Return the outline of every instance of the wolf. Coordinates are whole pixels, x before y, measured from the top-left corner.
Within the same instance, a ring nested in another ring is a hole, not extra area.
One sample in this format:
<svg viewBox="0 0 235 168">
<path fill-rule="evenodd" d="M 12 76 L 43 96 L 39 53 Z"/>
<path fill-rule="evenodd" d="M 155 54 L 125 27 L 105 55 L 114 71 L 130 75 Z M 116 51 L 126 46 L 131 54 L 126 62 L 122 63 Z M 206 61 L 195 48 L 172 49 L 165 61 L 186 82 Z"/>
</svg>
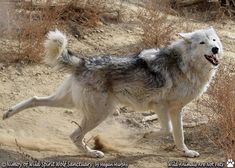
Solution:
<svg viewBox="0 0 235 168">
<path fill-rule="evenodd" d="M 44 106 L 70 108 L 76 108 L 83 113 L 83 117 L 79 126 L 70 136 L 75 145 L 91 157 L 103 157 L 104 153 L 100 151 L 91 149 L 84 141 L 84 136 L 90 131 L 96 127 L 103 121 L 114 111 L 116 107 L 121 105 L 128 106 L 137 111 L 148 110 L 155 111 L 159 117 L 162 133 L 172 133 L 174 140 L 176 146 L 182 155 L 189 157 L 195 157 L 199 156 L 199 152 L 189 149 L 184 142 L 184 138 L 181 112 L 183 107 L 206 91 L 216 71 L 223 52 L 222 44 L 213 27 L 208 28 L 186 33 L 179 33 L 180 39 L 163 48 L 155 48 L 142 50 L 141 52 L 123 56 L 107 55 L 103 55 L 88 57 L 83 57 L 74 53 L 67 48 L 68 41 L 65 35 L 58 30 L 49 32 L 45 41 L 45 48 L 46 54 L 45 58 L 46 62 L 55 66 L 64 71 L 68 71 L 70 75 L 55 92 L 49 96 L 41 97 L 34 96 L 13 106 L 3 115 L 3 119 L 6 119 L 25 109 L 40 106 Z"/>
</svg>

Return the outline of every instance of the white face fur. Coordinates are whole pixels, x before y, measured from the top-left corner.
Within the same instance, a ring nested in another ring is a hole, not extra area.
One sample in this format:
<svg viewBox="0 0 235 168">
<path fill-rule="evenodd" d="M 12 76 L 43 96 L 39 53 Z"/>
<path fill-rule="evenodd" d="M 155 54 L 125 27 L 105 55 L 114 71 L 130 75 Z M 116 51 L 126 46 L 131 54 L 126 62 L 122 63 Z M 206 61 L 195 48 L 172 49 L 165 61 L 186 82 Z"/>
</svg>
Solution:
<svg viewBox="0 0 235 168">
<path fill-rule="evenodd" d="M 206 64 L 209 64 L 213 66 L 217 66 L 219 64 L 219 60 L 222 55 L 223 51 L 223 48 L 220 40 L 215 31 L 211 26 L 210 28 L 199 30 L 196 31 L 191 33 L 179 33 L 179 34 L 185 41 L 187 46 L 188 44 L 191 55 L 191 60 L 194 61 L 198 61 L 202 62 Z"/>
</svg>

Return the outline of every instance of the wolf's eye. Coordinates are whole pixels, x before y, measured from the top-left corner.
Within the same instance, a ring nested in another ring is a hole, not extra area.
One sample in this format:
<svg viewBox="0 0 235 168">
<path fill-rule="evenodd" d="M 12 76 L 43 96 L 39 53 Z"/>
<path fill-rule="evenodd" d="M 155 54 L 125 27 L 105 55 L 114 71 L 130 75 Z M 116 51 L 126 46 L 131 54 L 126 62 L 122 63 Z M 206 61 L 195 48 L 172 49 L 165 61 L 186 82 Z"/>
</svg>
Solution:
<svg viewBox="0 0 235 168">
<path fill-rule="evenodd" d="M 213 41 L 216 41 L 216 39 L 213 39 Z"/>
<path fill-rule="evenodd" d="M 203 41 L 201 42 L 199 43 L 201 44 L 205 44 L 205 42 Z"/>
</svg>

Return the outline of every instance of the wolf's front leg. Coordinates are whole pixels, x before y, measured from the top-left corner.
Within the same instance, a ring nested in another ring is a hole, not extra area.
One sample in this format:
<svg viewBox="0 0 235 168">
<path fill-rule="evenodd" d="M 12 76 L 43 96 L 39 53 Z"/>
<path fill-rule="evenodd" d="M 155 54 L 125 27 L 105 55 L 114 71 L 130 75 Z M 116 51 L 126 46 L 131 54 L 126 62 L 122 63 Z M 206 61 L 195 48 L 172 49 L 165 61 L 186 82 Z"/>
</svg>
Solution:
<svg viewBox="0 0 235 168">
<path fill-rule="evenodd" d="M 181 108 L 176 108 L 178 109 L 171 109 L 169 113 L 170 118 L 172 123 L 173 131 L 173 135 L 176 146 L 180 151 L 182 151 L 184 156 L 191 157 L 195 157 L 199 156 L 199 153 L 195 151 L 191 150 L 188 149 L 184 142 L 183 125 L 182 123 Z"/>
</svg>

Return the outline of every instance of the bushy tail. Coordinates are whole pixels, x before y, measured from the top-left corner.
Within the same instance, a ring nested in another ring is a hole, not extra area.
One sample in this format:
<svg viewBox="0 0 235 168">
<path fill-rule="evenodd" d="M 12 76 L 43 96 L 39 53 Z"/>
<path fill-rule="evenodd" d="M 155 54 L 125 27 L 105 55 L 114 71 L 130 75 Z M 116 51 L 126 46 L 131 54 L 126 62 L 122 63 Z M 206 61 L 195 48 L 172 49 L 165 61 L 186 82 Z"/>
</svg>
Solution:
<svg viewBox="0 0 235 168">
<path fill-rule="evenodd" d="M 46 63 L 56 66 L 58 66 L 61 68 L 68 69 L 66 70 L 71 70 L 82 65 L 84 61 L 82 58 L 80 58 L 73 54 L 68 50 L 67 49 L 67 45 L 68 41 L 65 35 L 61 32 L 57 30 L 53 31 L 50 31 L 47 35 L 47 39 L 46 39 L 44 44 L 46 53 L 45 60 Z"/>
</svg>

